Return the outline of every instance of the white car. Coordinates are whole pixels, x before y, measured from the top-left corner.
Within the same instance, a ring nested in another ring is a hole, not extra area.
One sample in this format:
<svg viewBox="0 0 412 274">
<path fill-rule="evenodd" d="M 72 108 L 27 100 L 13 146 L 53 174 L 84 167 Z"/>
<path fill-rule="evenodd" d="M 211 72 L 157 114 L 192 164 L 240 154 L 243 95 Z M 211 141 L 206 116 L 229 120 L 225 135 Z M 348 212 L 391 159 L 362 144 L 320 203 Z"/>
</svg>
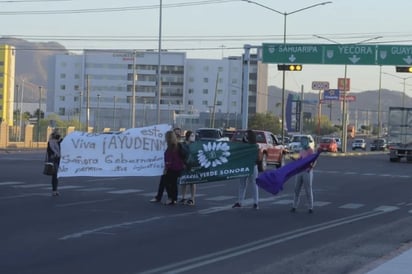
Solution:
<svg viewBox="0 0 412 274">
<path fill-rule="evenodd" d="M 296 134 L 298 135 L 293 135 L 288 146 L 288 149 L 290 153 L 294 153 L 298 152 L 302 149 L 301 144 L 301 140 L 304 139 L 308 139 L 309 145 L 310 148 L 315 149 L 315 143 L 313 138 L 311 135 L 301 134 Z"/>
<path fill-rule="evenodd" d="M 366 143 L 365 139 L 361 139 L 357 138 L 358 139 L 354 139 L 352 143 L 352 150 L 360 149 L 365 150 L 366 150 Z"/>
</svg>

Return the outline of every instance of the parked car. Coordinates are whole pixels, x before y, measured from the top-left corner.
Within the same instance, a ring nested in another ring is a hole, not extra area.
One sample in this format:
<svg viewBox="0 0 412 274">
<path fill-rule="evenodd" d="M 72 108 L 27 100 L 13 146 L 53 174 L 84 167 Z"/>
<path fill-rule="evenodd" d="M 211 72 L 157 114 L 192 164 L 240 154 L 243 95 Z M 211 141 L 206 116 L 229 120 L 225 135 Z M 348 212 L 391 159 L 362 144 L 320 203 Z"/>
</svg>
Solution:
<svg viewBox="0 0 412 274">
<path fill-rule="evenodd" d="M 288 149 L 290 153 L 296 153 L 300 151 L 302 149 L 301 144 L 301 140 L 305 138 L 308 139 L 309 145 L 310 148 L 315 149 L 315 142 L 312 136 L 310 135 L 300 134 L 296 134 L 298 135 L 293 135 L 290 142 L 288 146 Z"/>
<path fill-rule="evenodd" d="M 335 137 L 334 138 L 337 144 L 337 147 L 338 151 L 342 151 L 342 145 L 341 138 Z"/>
<path fill-rule="evenodd" d="M 267 169 L 267 164 L 273 164 L 277 167 L 283 166 L 285 162 L 285 158 L 286 150 L 284 146 L 280 142 L 274 134 L 268 131 L 260 130 L 253 130 L 256 134 L 257 143 L 259 146 L 259 155 L 260 159 L 258 167 L 259 171 L 263 171 Z M 246 130 L 237 130 L 233 135 L 231 141 L 238 142 L 242 142 L 244 137 L 246 133 Z"/>
<path fill-rule="evenodd" d="M 223 130 L 218 128 L 200 128 L 195 131 L 196 140 L 211 141 L 229 141 L 229 138 L 225 136 L 224 135 Z"/>
<path fill-rule="evenodd" d="M 382 138 L 377 138 L 372 141 L 370 145 L 370 150 L 373 151 L 384 151 L 388 149 L 388 145 L 386 139 Z"/>
<path fill-rule="evenodd" d="M 322 151 L 332 152 L 336 153 L 338 150 L 337 142 L 336 142 L 335 138 L 331 137 L 322 137 L 319 143 L 319 149 Z"/>
<path fill-rule="evenodd" d="M 365 139 L 357 138 L 353 140 L 352 145 L 352 150 L 360 149 L 365 150 L 366 150 L 366 143 Z"/>
</svg>

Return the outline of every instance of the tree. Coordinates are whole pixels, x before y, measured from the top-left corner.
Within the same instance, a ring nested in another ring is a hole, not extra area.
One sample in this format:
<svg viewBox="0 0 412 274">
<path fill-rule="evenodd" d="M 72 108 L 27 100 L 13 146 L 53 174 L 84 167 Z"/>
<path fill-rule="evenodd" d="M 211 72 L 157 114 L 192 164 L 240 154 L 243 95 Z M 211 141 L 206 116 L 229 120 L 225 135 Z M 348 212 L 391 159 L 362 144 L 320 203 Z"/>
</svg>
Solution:
<svg viewBox="0 0 412 274">
<path fill-rule="evenodd" d="M 248 121 L 249 129 L 262 130 L 266 130 L 271 132 L 275 134 L 280 134 L 281 130 L 281 126 L 279 117 L 276 116 L 272 113 L 269 112 L 265 113 L 256 113 L 254 116 L 250 117 Z"/>
</svg>

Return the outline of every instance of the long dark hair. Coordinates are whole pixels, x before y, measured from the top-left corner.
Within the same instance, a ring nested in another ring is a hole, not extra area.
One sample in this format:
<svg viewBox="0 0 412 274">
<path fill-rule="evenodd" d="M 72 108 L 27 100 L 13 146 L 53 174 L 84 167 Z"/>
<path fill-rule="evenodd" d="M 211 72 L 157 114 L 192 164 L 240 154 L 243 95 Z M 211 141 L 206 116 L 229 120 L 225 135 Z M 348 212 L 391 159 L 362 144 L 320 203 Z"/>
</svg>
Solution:
<svg viewBox="0 0 412 274">
<path fill-rule="evenodd" d="M 250 129 L 246 131 L 247 139 L 249 144 L 255 144 L 257 143 L 257 139 L 256 134 L 253 130 Z"/>
</svg>

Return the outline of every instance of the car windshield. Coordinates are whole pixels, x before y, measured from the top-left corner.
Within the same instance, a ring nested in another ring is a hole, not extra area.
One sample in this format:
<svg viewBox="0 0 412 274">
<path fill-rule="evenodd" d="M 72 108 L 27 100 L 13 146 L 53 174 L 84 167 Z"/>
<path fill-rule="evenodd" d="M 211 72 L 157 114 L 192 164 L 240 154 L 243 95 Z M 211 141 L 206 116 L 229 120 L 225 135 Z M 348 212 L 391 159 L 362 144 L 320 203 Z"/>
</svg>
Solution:
<svg viewBox="0 0 412 274">
<path fill-rule="evenodd" d="M 308 139 L 307 136 L 293 136 L 291 142 L 300 142 L 304 139 Z"/>
<path fill-rule="evenodd" d="M 321 141 L 321 143 L 331 143 L 332 141 L 332 139 L 330 138 L 322 138 Z"/>
<path fill-rule="evenodd" d="M 353 141 L 356 143 L 362 143 L 365 141 L 361 139 L 357 139 Z"/>
</svg>

